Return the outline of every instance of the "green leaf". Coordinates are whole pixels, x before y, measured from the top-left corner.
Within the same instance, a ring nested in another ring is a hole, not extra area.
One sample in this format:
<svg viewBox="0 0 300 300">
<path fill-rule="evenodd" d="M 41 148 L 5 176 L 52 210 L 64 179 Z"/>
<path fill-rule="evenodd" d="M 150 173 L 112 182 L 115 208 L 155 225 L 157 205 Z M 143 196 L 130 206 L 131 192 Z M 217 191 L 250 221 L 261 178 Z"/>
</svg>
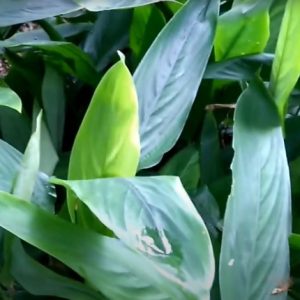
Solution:
<svg viewBox="0 0 300 300">
<path fill-rule="evenodd" d="M 166 21 L 163 15 L 159 9 L 155 6 L 145 6 L 143 7 L 139 7 L 134 9 L 133 18 L 131 26 L 130 35 L 130 45 L 135 58 L 135 62 L 139 62 L 142 58 L 158 34 L 165 25 Z"/>
<path fill-rule="evenodd" d="M 91 102 L 86 113 L 76 137 L 72 150 L 70 159 L 68 175 L 68 179 L 89 179 L 105 177 L 121 177 L 134 176 L 136 172 L 139 159 L 140 152 L 138 130 L 138 110 L 136 93 L 132 77 L 123 60 L 119 60 L 104 76 L 96 89 Z M 72 218 L 73 216 L 75 203 L 71 196 L 69 198 L 69 207 Z"/>
<path fill-rule="evenodd" d="M 187 191 L 192 191 L 196 189 L 200 179 L 200 174 L 199 153 L 194 146 L 188 146 L 177 153 L 166 163 L 160 171 L 160 175 L 174 175 L 179 176 L 181 181 L 183 185 Z"/>
<path fill-rule="evenodd" d="M 107 11 L 101 12 L 97 15 L 97 19 L 92 29 L 89 33 L 86 38 L 83 46 L 83 50 L 90 55 L 93 60 L 95 64 L 95 68 L 99 71 L 103 71 L 108 66 L 112 59 L 116 54 L 117 50 L 120 50 L 128 46 L 129 39 L 128 34 L 129 29 L 132 17 L 132 12 L 129 10 L 122 10 L 118 11 Z"/>
<path fill-rule="evenodd" d="M 105 298 L 81 283 L 62 276 L 45 267 L 30 257 L 25 251 L 22 245 L 18 239 L 13 239 L 12 249 L 11 272 L 16 281 L 24 288 L 32 294 L 35 295 L 54 296 L 66 299 L 75 300 L 102 300 Z"/>
<path fill-rule="evenodd" d="M 163 0 L 110 0 L 74 0 L 75 3 L 77 3 L 81 6 L 86 8 L 91 11 L 97 11 L 106 10 L 119 9 L 135 7 L 144 5 L 161 1 Z M 167 0 L 170 1 L 174 1 L 172 0 Z"/>
<path fill-rule="evenodd" d="M 32 49 L 42 54 L 46 61 L 50 64 L 55 68 L 73 76 L 93 86 L 97 85 L 98 79 L 99 77 L 89 56 L 85 53 L 78 47 L 71 43 L 66 42 L 46 41 L 34 41 L 21 43 L 13 41 L 6 40 L 4 41 L 0 41 L 0 48 L 7 48 L 14 52 L 25 52 Z"/>
<path fill-rule="evenodd" d="M 119 240 L 105 237 L 70 223 L 42 210 L 30 203 L 17 198 L 7 193 L 0 193 L 0 225 L 20 238 L 60 260 L 83 277 L 91 287 L 101 291 L 111 300 L 137 300 L 141 299 L 162 300 L 180 300 L 185 299 L 189 300 L 200 299 L 193 297 L 181 297 L 183 292 L 188 292 L 183 288 L 179 296 L 177 287 L 169 276 L 155 266 L 149 258 L 131 250 Z M 205 282 L 201 280 L 197 285 L 198 289 L 204 285 L 208 290 L 211 278 Z M 189 244 L 190 238 L 194 239 L 194 231 L 192 235 L 187 241 L 186 246 Z M 204 259 L 203 264 L 209 264 L 212 262 Z M 199 244 L 198 250 L 206 246 Z M 201 269 L 196 272 L 209 272 Z M 169 286 L 165 285 L 166 280 L 170 282 Z M 196 255 L 199 261 L 199 250 Z M 205 296 L 202 300 L 208 300 Z"/>
<path fill-rule="evenodd" d="M 262 300 L 273 299 L 272 291 L 283 282 L 287 282 L 289 278 L 289 255 L 288 238 L 290 231 L 291 216 L 290 197 L 290 184 L 289 173 L 279 117 L 275 105 L 263 84 L 257 80 L 252 82 L 247 90 L 243 93 L 238 102 L 235 114 L 234 135 L 234 144 L 235 156 L 232 164 L 233 180 L 231 195 L 228 201 L 225 215 L 220 264 L 220 281 L 222 300 L 242 299 L 247 300 Z M 286 293 L 277 296 L 278 299 L 286 299 Z"/>
<path fill-rule="evenodd" d="M 0 80 L 0 105 L 2 106 L 6 106 L 17 111 L 17 112 L 21 113 L 22 108 L 22 104 L 21 100 L 17 94 L 11 89 L 6 85 L 4 81 Z"/>
<path fill-rule="evenodd" d="M 207 68 L 204 75 L 204 79 L 211 79 L 232 80 L 236 81 L 245 80 L 250 80 L 255 78 L 257 72 L 262 65 L 266 65 L 268 66 L 272 64 L 273 56 L 272 54 L 263 54 L 246 56 L 244 57 L 240 57 L 227 60 L 215 63 L 208 64 Z"/>
<path fill-rule="evenodd" d="M 21 164 L 20 169 L 14 183 L 13 190 L 13 194 L 28 201 L 31 200 L 36 180 L 39 171 L 40 163 L 40 154 L 41 132 L 42 113 L 41 111 L 37 117 L 36 128 L 29 141 L 23 157 Z"/>
<path fill-rule="evenodd" d="M 46 32 L 42 29 L 34 29 L 30 31 L 18 32 L 13 35 L 5 40 L 5 43 L 16 44 L 21 44 L 36 41 L 42 42 L 43 41 L 49 41 L 51 40 Z M 69 23 L 62 23 L 64 24 L 52 25 L 55 29 L 62 37 L 67 38 L 86 32 L 90 31 L 93 25 L 89 23 L 77 23 L 73 24 Z M 0 46 L 0 51 L 1 55 L 4 51 L 4 48 Z"/>
<path fill-rule="evenodd" d="M 208 0 L 202 1 L 190 0 L 174 17 L 165 27 L 158 36 L 146 54 L 135 72 L 134 77 L 139 99 L 140 129 L 142 152 L 139 169 L 151 167 L 160 161 L 164 153 L 170 150 L 174 145 L 183 129 L 185 123 L 198 90 L 212 48 L 219 4 L 217 0 Z"/>
<path fill-rule="evenodd" d="M 66 13 L 80 9 L 80 6 L 71 0 L 43 0 L 42 4 L 39 0 L 22 0 L 14 1 L 0 0 L 0 5 L 1 9 L 0 14 L 0 27 L 12 25 L 26 22 L 34 20 L 52 17 L 57 15 Z"/>
<path fill-rule="evenodd" d="M 46 65 L 45 73 L 42 88 L 42 96 L 43 108 L 44 114 L 55 149 L 59 151 L 61 150 L 64 130 L 65 114 L 65 107 L 66 103 L 64 87 L 64 82 L 62 76 L 53 68 L 49 65 Z"/>
<path fill-rule="evenodd" d="M 61 184 L 72 190 L 91 210 L 98 218 L 102 222 L 115 233 L 117 237 L 135 252 L 150 260 L 158 273 L 162 275 L 163 279 L 161 283 L 157 284 L 158 288 L 165 291 L 173 299 L 209 299 L 209 293 L 214 275 L 214 257 L 209 235 L 203 222 L 181 184 L 178 178 L 174 177 L 163 176 L 159 177 L 114 178 L 80 181 L 72 181 L 52 180 L 53 183 Z"/>
<path fill-rule="evenodd" d="M 300 62 L 299 58 L 300 44 L 298 40 L 298 35 L 300 28 L 300 21 L 299 17 L 300 7 L 300 2 L 297 0 L 288 0 L 282 22 L 276 48 L 275 58 L 273 63 L 272 74 L 270 85 L 270 90 L 278 107 L 281 117 L 285 117 L 286 110 L 289 97 L 300 75 Z"/>
<path fill-rule="evenodd" d="M 220 16 L 217 28 L 215 42 L 215 57 L 217 61 L 228 59 L 233 57 L 259 53 L 263 52 L 269 38 L 269 20 L 268 9 L 272 0 L 243 0 L 234 2 L 232 9 Z"/>
<path fill-rule="evenodd" d="M 200 145 L 200 163 L 201 181 L 208 185 L 212 184 L 213 182 L 224 176 L 223 163 L 221 159 L 220 146 L 219 137 L 219 133 L 216 121 L 212 112 L 208 111 L 204 119 L 203 127 L 201 136 Z"/>
</svg>

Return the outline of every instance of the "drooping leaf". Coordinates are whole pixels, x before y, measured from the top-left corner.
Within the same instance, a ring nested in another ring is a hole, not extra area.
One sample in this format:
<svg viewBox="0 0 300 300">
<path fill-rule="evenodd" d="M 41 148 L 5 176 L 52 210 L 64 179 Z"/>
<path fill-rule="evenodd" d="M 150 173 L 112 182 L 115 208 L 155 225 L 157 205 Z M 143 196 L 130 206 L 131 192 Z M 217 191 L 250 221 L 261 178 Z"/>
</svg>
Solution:
<svg viewBox="0 0 300 300">
<path fill-rule="evenodd" d="M 110 62 L 112 58 L 117 54 L 117 50 L 121 50 L 127 46 L 128 46 L 129 40 L 128 33 L 131 21 L 132 16 L 132 12 L 129 10 L 121 10 L 119 11 L 106 11 L 98 13 L 97 20 L 94 25 L 92 29 L 89 33 L 86 38 L 83 46 L 83 50 L 91 56 L 95 64 L 95 68 L 99 71 L 103 71 L 107 66 Z"/>
<path fill-rule="evenodd" d="M 300 2 L 296 0 L 288 0 L 282 22 L 276 48 L 275 58 L 273 63 L 272 74 L 270 85 L 270 90 L 275 100 L 282 118 L 285 117 L 286 110 L 289 97 L 300 75 L 300 61 L 299 59 L 300 43 L 297 38 L 300 28 L 300 21 L 299 17 L 300 7 Z"/>
<path fill-rule="evenodd" d="M 111 300 L 137 300 L 141 299 L 164 300 L 201 299 L 196 297 L 180 297 L 188 292 L 182 287 L 178 296 L 178 288 L 172 279 L 158 269 L 149 258 L 129 249 L 119 240 L 105 237 L 65 221 L 38 208 L 29 202 L 18 199 L 8 193 L 0 193 L 0 225 L 20 238 L 53 256 L 63 262 L 83 277 L 91 287 L 102 292 Z M 204 288 L 209 288 L 210 278 Z M 196 272 L 207 272 L 207 268 Z M 205 283 L 201 280 L 200 287 Z M 209 264 L 204 259 L 203 264 Z M 200 249 L 205 246 L 200 244 Z M 199 261 L 199 250 L 197 256 Z M 200 298 L 204 300 L 209 298 Z"/>
<path fill-rule="evenodd" d="M 169 290 L 174 299 L 209 299 L 209 291 L 211 287 L 214 275 L 214 259 L 209 235 L 203 222 L 181 184 L 178 178 L 165 176 L 155 177 L 114 178 L 79 181 L 66 181 L 56 180 L 52 182 L 64 185 L 73 191 L 107 227 L 111 229 L 119 239 L 134 251 L 149 259 L 155 268 L 164 278 L 163 282 L 158 286 L 164 286 L 165 291 Z M 191 239 L 194 243 L 188 243 Z"/>
<path fill-rule="evenodd" d="M 75 45 L 71 43 L 66 42 L 46 41 L 45 40 L 39 41 L 33 41 L 22 43 L 17 42 L 8 40 L 3 40 L 5 41 L 0 41 L 0 48 L 4 47 L 14 52 L 24 52 L 32 49 L 42 54 L 46 61 L 54 67 L 61 71 L 71 75 L 93 86 L 97 84 L 99 77 L 89 56 L 83 52 L 80 48 Z"/>
<path fill-rule="evenodd" d="M 29 256 L 26 252 L 18 239 L 13 239 L 12 249 L 11 272 L 15 279 L 19 284 L 33 295 L 52 296 L 73 300 L 103 300 L 104 298 L 98 293 L 79 282 L 70 279 L 62 276 L 47 268 L 40 264 Z"/>
<path fill-rule="evenodd" d="M 151 167 L 160 161 L 164 153 L 170 150 L 174 145 L 183 129 L 187 117 L 197 93 L 207 62 L 211 52 L 218 12 L 218 1 L 214 0 L 199 1 L 195 0 L 190 0 L 174 17 L 165 27 L 158 36 L 139 65 L 134 75 L 139 101 L 140 129 L 142 151 L 139 169 Z"/>
<path fill-rule="evenodd" d="M 250 80 L 255 78 L 257 72 L 262 65 L 266 65 L 268 66 L 272 64 L 273 59 L 273 55 L 264 53 L 264 54 L 246 56 L 244 57 L 240 57 L 227 60 L 215 63 L 208 64 L 207 68 L 204 75 L 204 79 L 211 79 L 232 80 L 236 81 L 245 80 Z"/>
<path fill-rule="evenodd" d="M 233 180 L 231 195 L 228 202 L 225 214 L 220 266 L 220 281 L 222 300 L 242 299 L 249 300 L 260 300 L 275 299 L 271 292 L 279 285 L 289 279 L 289 257 L 288 238 L 290 231 L 290 180 L 280 121 L 275 105 L 263 84 L 257 80 L 251 83 L 249 87 L 239 99 L 235 114 L 234 135 L 234 146 L 235 154 L 232 166 Z M 286 293 L 282 293 L 275 297 L 279 299 L 286 299 Z"/>
<path fill-rule="evenodd" d="M 163 167 L 160 171 L 160 175 L 174 175 L 179 176 L 181 181 L 183 185 L 187 191 L 192 191 L 196 189 L 200 179 L 200 174 L 199 153 L 194 146 L 188 146 L 180 151 L 169 160 Z"/>
<path fill-rule="evenodd" d="M 234 57 L 260 53 L 263 51 L 268 41 L 269 35 L 269 20 L 268 9 L 272 0 L 235 0 L 232 8 L 221 16 L 220 16 L 217 28 L 215 42 L 215 57 L 217 61 L 219 61 Z"/>
<path fill-rule="evenodd" d="M 25 22 L 51 17 L 80 9 L 81 7 L 75 2 L 71 0 L 43 0 L 43 2 L 36 0 L 24 0 L 12 1 L 0 0 L 0 5 L 1 9 L 0 14 L 0 27 L 23 23 Z"/>
<path fill-rule="evenodd" d="M 140 147 L 139 149 L 137 98 L 132 76 L 121 58 L 104 76 L 96 89 L 91 102 L 79 129 L 72 149 L 69 166 L 68 179 L 89 179 L 105 177 L 130 176 L 134 176 L 136 172 L 139 159 Z M 70 194 L 68 202 L 71 216 L 74 212 L 75 203 Z"/>
<path fill-rule="evenodd" d="M 86 8 L 91 11 L 97 11 L 106 10 L 119 9 L 135 7 L 144 5 L 161 1 L 164 1 L 162 0 L 113 0 L 115 1 L 109 0 L 74 0 L 74 2 L 76 2 L 81 6 Z M 173 0 L 169 0 L 167 1 L 171 1 Z"/>
<path fill-rule="evenodd" d="M 11 89 L 6 85 L 4 81 L 0 80 L 0 105 L 2 106 L 6 106 L 17 111 L 17 112 L 21 113 L 22 108 L 22 104 L 21 100 L 17 94 Z"/>
</svg>

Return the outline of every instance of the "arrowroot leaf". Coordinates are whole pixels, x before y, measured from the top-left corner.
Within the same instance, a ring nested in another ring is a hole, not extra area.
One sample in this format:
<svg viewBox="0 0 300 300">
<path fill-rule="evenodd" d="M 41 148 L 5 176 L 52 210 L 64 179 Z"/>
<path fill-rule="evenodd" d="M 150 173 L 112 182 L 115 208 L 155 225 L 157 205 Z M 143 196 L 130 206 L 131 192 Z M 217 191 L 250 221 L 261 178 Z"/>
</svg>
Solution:
<svg viewBox="0 0 300 300">
<path fill-rule="evenodd" d="M 229 198 L 225 215 L 220 264 L 220 281 L 222 300 L 240 299 L 247 300 L 262 300 L 275 299 L 271 292 L 281 284 L 289 280 L 289 253 L 288 238 L 290 231 L 291 216 L 290 207 L 290 179 L 281 126 L 276 106 L 261 81 L 256 80 L 251 83 L 247 90 L 243 93 L 238 102 L 235 114 L 234 133 L 234 147 L 235 153 L 232 165 L 233 181 L 231 194 Z M 276 299 L 286 299 L 286 293 L 277 294 Z"/>
<path fill-rule="evenodd" d="M 190 0 L 173 18 L 164 28 L 153 43 L 139 65 L 134 75 L 139 100 L 140 132 L 142 151 L 139 169 L 147 168 L 155 165 L 161 160 L 162 156 L 174 146 L 181 133 L 195 98 L 211 52 L 218 13 L 219 1 L 215 0 Z"/>
<path fill-rule="evenodd" d="M 2 106 L 6 106 L 17 111 L 17 112 L 21 113 L 22 109 L 22 104 L 21 100 L 17 94 L 11 89 L 6 85 L 4 81 L 0 80 L 0 105 Z"/>
<path fill-rule="evenodd" d="M 268 10 L 272 0 L 235 0 L 232 9 L 220 16 L 216 32 L 215 47 L 215 57 L 217 61 L 225 60 L 225 59 L 252 54 L 262 53 L 268 41 L 269 35 L 269 17 Z"/>
<path fill-rule="evenodd" d="M 298 36 L 300 29 L 300 20 L 299 16 L 300 10 L 300 2 L 297 0 L 288 0 L 282 22 L 276 48 L 275 58 L 273 63 L 272 74 L 270 85 L 270 90 L 278 106 L 282 118 L 284 119 L 290 94 L 292 91 L 300 75 L 300 62 L 299 58 L 300 46 L 300 41 L 298 40 Z"/>
<path fill-rule="evenodd" d="M 138 131 L 138 117 L 137 96 L 132 77 L 122 58 L 108 71 L 99 84 L 94 94 L 76 137 L 71 154 L 68 175 L 68 179 L 89 179 L 107 177 L 121 177 L 134 176 L 137 170 L 139 159 L 140 151 Z M 76 201 L 73 196 L 69 194 L 68 199 L 69 210 L 73 221 L 75 218 L 75 211 Z M 89 217 L 83 217 L 83 219 L 89 219 Z"/>
<path fill-rule="evenodd" d="M 9 194 L 0 192 L 0 226 L 14 234 L 20 238 L 60 260 L 79 274 L 86 280 L 90 287 L 102 292 L 111 300 L 137 300 L 141 299 L 150 300 L 192 300 L 197 299 L 206 300 L 210 297 L 200 297 L 188 294 L 187 290 L 182 287 L 180 292 L 177 283 L 167 276 L 171 271 L 166 273 L 156 265 L 149 258 L 129 249 L 119 240 L 106 237 L 80 227 L 42 210 L 30 203 L 17 198 Z M 208 289 L 211 279 L 204 281 L 199 281 L 198 290 L 206 284 Z M 199 261 L 199 253 L 206 246 L 201 244 L 198 247 L 197 256 Z M 186 248 L 195 237 L 195 231 L 190 239 L 186 241 Z M 203 265 L 211 264 L 212 260 L 206 261 L 207 257 L 203 257 Z M 202 271 L 208 275 L 208 268 L 197 270 L 200 275 Z M 190 260 L 190 267 L 194 266 L 196 261 Z M 200 230 L 199 236 L 206 236 Z M 167 266 L 162 264 L 162 268 L 167 269 Z M 184 272 L 178 275 L 185 276 Z"/>
<path fill-rule="evenodd" d="M 97 11 L 106 10 L 119 9 L 135 7 L 149 4 L 158 2 L 164 0 L 74 0 L 75 4 L 77 2 L 80 6 L 84 7 L 91 11 Z M 171 1 L 173 0 L 169 0 L 167 1 Z"/>
<path fill-rule="evenodd" d="M 162 276 L 161 282 L 157 284 L 158 288 L 165 291 L 173 299 L 208 299 L 214 276 L 214 258 L 211 243 L 207 229 L 177 177 L 163 176 L 159 177 L 113 178 L 79 181 L 64 181 L 55 179 L 51 182 L 63 185 L 72 190 L 81 201 L 83 201 L 105 226 L 112 230 L 117 237 L 136 253 L 150 260 L 156 272 Z M 136 262 L 135 268 L 140 268 Z"/>
</svg>

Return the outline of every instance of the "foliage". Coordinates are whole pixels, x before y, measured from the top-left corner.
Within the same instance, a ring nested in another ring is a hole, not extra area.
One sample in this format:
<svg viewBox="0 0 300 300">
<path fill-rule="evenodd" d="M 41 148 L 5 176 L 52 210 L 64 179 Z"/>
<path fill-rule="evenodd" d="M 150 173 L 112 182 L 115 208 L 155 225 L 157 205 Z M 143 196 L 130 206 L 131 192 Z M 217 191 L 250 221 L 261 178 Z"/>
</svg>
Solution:
<svg viewBox="0 0 300 300">
<path fill-rule="evenodd" d="M 196 0 L 168 1 L 146 0 L 97 0 L 10 1 L 0 0 L 0 298 L 7 300 L 17 299 L 126 300 L 136 299 L 167 300 L 237 300 L 300 299 L 300 212 L 299 208 L 300 152 L 300 68 L 299 43 L 297 37 L 300 25 L 298 0 L 263 1 L 253 0 Z"/>
</svg>

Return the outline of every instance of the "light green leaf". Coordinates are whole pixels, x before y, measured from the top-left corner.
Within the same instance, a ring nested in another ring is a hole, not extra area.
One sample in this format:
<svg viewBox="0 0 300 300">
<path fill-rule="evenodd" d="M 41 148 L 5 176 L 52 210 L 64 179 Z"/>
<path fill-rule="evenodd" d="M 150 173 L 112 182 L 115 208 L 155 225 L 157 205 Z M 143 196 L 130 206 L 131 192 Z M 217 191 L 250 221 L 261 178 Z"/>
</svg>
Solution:
<svg viewBox="0 0 300 300">
<path fill-rule="evenodd" d="M 139 159 L 140 152 L 138 130 L 138 116 L 137 97 L 132 77 L 123 60 L 119 60 L 106 74 L 101 81 L 96 89 L 91 102 L 77 134 L 72 150 L 70 160 L 68 175 L 68 179 L 89 179 L 105 177 L 120 177 L 134 176 L 136 172 Z M 74 213 L 75 203 L 70 194 L 68 200 L 71 217 Z"/>
<path fill-rule="evenodd" d="M 113 178 L 79 181 L 71 181 L 53 180 L 53 183 L 62 184 L 70 189 L 84 202 L 103 224 L 112 230 L 117 237 L 135 252 L 151 261 L 158 274 L 162 275 L 163 279 L 156 287 L 168 294 L 172 299 L 209 299 L 209 293 L 214 276 L 214 257 L 209 235 L 203 222 L 177 177 L 160 176 L 162 177 Z"/>
<path fill-rule="evenodd" d="M 4 81 L 0 80 L 0 105 L 2 106 L 6 106 L 17 111 L 17 112 L 21 113 L 22 108 L 22 104 L 21 100 L 17 94 L 11 89 L 6 85 Z"/>
<path fill-rule="evenodd" d="M 36 128 L 29 141 L 22 160 L 20 170 L 19 168 L 18 174 L 14 183 L 13 190 L 13 194 L 29 201 L 31 200 L 33 192 L 36 179 L 38 175 L 40 164 L 40 154 L 41 132 L 42 112 L 40 112 L 36 120 Z"/>
<path fill-rule="evenodd" d="M 197 149 L 193 146 L 188 146 L 177 153 L 166 163 L 160 171 L 160 175 L 174 175 L 179 176 L 181 181 L 183 185 L 187 191 L 192 191 L 196 189 L 198 184 L 200 180 L 200 172 L 199 153 Z"/>
<path fill-rule="evenodd" d="M 4 191 L 10 193 L 13 191 L 14 182 L 18 174 L 23 157 L 22 153 L 21 153 L 8 144 L 2 140 L 0 140 L 0 191 Z M 46 210 L 54 211 L 54 200 L 53 196 L 54 192 L 49 184 L 48 180 L 48 176 L 40 172 L 36 181 L 31 201 Z"/>
<path fill-rule="evenodd" d="M 231 195 L 228 201 L 225 215 L 220 264 L 220 281 L 222 300 L 240 299 L 247 300 L 263 300 L 274 299 L 272 292 L 278 285 L 289 280 L 289 255 L 288 238 L 291 226 L 290 187 L 289 173 L 281 127 L 279 117 L 275 105 L 263 84 L 257 80 L 252 82 L 247 90 L 243 93 L 238 102 L 235 114 L 234 135 L 234 146 L 235 154 L 232 166 L 233 180 Z M 275 297 L 278 299 L 286 299 L 286 292 Z"/>
<path fill-rule="evenodd" d="M 134 77 L 139 99 L 140 129 L 142 152 L 139 169 L 151 167 L 160 161 L 164 153 L 170 150 L 174 145 L 183 129 L 185 123 L 198 90 L 212 47 L 219 4 L 218 0 L 190 0 L 174 17 L 164 28 L 158 36 L 146 54 L 135 72 Z"/>
<path fill-rule="evenodd" d="M 251 54 L 262 53 L 268 41 L 269 35 L 269 18 L 268 9 L 272 0 L 242 0 L 240 1 L 235 1 L 233 5 L 232 9 L 220 16 L 217 28 L 215 42 L 215 57 L 217 61 L 224 60 L 230 58 Z"/>
<path fill-rule="evenodd" d="M 282 22 L 276 48 L 275 58 L 273 63 L 272 74 L 270 85 L 270 90 L 279 109 L 282 118 L 284 118 L 289 97 L 300 75 L 300 61 L 299 57 L 300 47 L 300 43 L 298 40 L 298 36 L 300 29 L 300 20 L 299 16 L 300 10 L 300 2 L 297 0 L 288 0 Z"/>
<path fill-rule="evenodd" d="M 18 239 L 14 239 L 12 243 L 12 250 L 11 271 L 12 275 L 19 284 L 33 295 L 54 296 L 66 299 L 75 300 L 103 300 L 104 298 L 98 293 L 79 282 L 60 275 L 45 267 L 30 257 L 25 251 L 22 245 Z"/>
<path fill-rule="evenodd" d="M 149 258 L 131 250 L 120 241 L 116 239 L 108 238 L 87 230 L 63 220 L 58 217 L 44 211 L 29 202 L 24 201 L 6 193 L 0 193 L 0 226 L 14 234 L 20 238 L 53 256 L 63 262 L 83 277 L 91 287 L 101 291 L 112 300 L 138 300 L 142 299 L 149 300 L 180 300 L 185 299 L 190 300 L 199 299 L 194 297 L 190 298 L 180 297 L 176 296 L 177 289 L 174 283 L 168 286 L 164 286 L 166 275 L 158 269 Z M 209 298 L 201 298 L 201 300 L 205 300 Z M 201 280 L 200 286 L 204 284 Z M 197 270 L 201 272 L 206 270 Z M 201 243 L 200 247 L 204 247 Z M 199 258 L 199 250 L 197 253 Z M 187 245 L 190 240 L 187 240 Z"/>
</svg>

